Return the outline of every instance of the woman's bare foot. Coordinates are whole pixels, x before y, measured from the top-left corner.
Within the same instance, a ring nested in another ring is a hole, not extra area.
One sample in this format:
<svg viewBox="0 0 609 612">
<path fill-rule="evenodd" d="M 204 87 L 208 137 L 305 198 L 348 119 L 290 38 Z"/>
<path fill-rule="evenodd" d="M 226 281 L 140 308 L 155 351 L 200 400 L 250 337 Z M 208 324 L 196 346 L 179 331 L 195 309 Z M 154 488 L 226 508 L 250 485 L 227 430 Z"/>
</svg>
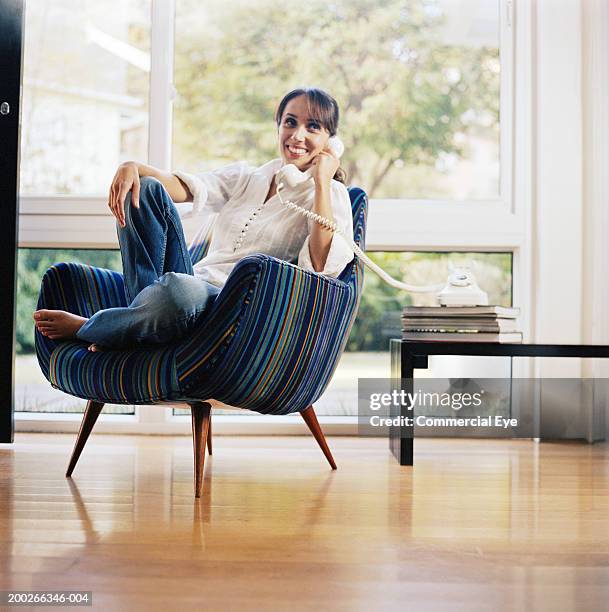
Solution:
<svg viewBox="0 0 609 612">
<path fill-rule="evenodd" d="M 89 319 L 71 313 L 59 310 L 48 310 L 42 309 L 35 312 L 33 316 L 36 328 L 44 335 L 54 340 L 59 339 L 71 339 L 75 338 L 78 331 Z"/>
<path fill-rule="evenodd" d="M 103 348 L 99 345 L 95 344 L 91 344 L 88 348 L 89 351 L 94 352 L 99 352 L 103 351 Z"/>
</svg>

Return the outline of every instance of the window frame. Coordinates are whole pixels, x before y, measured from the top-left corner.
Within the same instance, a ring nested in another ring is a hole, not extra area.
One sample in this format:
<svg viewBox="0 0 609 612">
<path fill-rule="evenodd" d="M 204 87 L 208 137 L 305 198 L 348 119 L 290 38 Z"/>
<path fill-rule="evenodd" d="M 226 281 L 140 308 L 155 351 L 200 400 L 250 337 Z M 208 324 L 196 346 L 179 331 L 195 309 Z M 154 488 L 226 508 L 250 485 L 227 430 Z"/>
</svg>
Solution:
<svg viewBox="0 0 609 612">
<path fill-rule="evenodd" d="M 367 249 L 371 251 L 464 251 L 513 252 L 512 283 L 514 303 L 520 305 L 524 314 L 522 325 L 526 338 L 530 328 L 530 270 L 531 253 L 529 212 L 531 208 L 532 178 L 532 128 L 531 124 L 533 47 L 531 42 L 532 8 L 524 2 L 518 5 L 517 28 L 515 3 L 511 0 L 499 0 L 500 21 L 500 54 L 501 74 L 500 97 L 500 193 L 497 199 L 478 201 L 419 200 L 405 199 L 372 199 L 369 204 Z M 47 248 L 118 248 L 114 219 L 109 212 L 106 197 L 50 196 L 22 196 L 20 200 L 19 223 L 19 246 Z M 175 94 L 173 71 L 175 0 L 152 0 L 148 164 L 170 170 L 172 135 L 172 104 Z M 135 415 L 102 415 L 99 431 L 150 433 L 187 433 L 190 429 L 189 417 L 174 417 L 167 406 L 137 406 Z M 16 413 L 17 430 L 76 431 L 81 415 L 60 415 Z M 323 417 L 319 420 L 336 433 L 357 433 L 354 417 Z M 229 432 L 252 431 L 250 417 L 218 417 L 229 424 L 221 426 Z M 259 421 L 263 432 L 304 431 L 300 423 L 287 428 L 274 418 Z M 187 241 L 192 238 L 196 229 L 195 220 L 186 220 L 184 226 Z M 514 375 L 526 375 L 528 364 L 519 365 L 516 360 Z M 517 72 L 519 88 L 515 88 Z M 236 428 L 230 425 L 232 418 Z"/>
</svg>

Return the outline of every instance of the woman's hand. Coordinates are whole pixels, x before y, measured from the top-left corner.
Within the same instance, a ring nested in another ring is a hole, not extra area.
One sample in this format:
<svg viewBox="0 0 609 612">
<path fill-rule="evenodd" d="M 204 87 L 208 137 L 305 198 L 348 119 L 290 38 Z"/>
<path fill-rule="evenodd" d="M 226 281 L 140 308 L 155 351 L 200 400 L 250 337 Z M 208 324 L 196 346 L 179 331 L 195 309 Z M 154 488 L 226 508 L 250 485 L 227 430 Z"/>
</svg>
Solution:
<svg viewBox="0 0 609 612">
<path fill-rule="evenodd" d="M 312 161 L 311 170 L 311 174 L 314 180 L 317 185 L 324 184 L 329 184 L 331 180 L 334 176 L 340 165 L 340 161 L 327 145 Z"/>
<path fill-rule="evenodd" d="M 125 162 L 118 167 L 112 182 L 109 193 L 109 207 L 119 223 L 121 227 L 125 227 L 125 216 L 124 207 L 126 196 L 130 190 L 132 193 L 131 203 L 137 208 L 139 208 L 140 180 L 137 162 Z"/>
</svg>

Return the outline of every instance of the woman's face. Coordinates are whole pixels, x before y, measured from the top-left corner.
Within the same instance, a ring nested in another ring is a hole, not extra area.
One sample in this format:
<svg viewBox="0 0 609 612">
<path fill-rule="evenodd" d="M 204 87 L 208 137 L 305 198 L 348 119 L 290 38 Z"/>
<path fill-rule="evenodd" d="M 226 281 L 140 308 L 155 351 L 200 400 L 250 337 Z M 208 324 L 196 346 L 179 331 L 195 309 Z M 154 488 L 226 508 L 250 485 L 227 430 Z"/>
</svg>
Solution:
<svg viewBox="0 0 609 612">
<path fill-rule="evenodd" d="M 306 96 L 302 95 L 291 99 L 285 107 L 278 131 L 278 147 L 284 164 L 295 164 L 302 172 L 310 167 L 313 160 L 325 147 L 329 138 L 329 132 L 316 121 L 308 116 Z"/>
</svg>

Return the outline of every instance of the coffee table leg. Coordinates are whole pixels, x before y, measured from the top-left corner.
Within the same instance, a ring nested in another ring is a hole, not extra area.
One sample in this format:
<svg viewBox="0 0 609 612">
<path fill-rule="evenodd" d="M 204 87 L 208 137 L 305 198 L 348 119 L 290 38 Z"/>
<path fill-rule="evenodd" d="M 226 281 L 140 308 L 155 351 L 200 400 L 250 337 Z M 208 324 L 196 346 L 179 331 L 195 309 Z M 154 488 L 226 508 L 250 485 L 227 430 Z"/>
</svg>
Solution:
<svg viewBox="0 0 609 612">
<path fill-rule="evenodd" d="M 397 341 L 391 341 L 391 361 L 392 379 L 398 383 L 396 386 L 398 390 L 402 390 L 407 394 L 413 392 L 413 382 L 415 359 L 414 355 L 410 354 L 405 343 Z M 390 427 L 389 440 L 390 450 L 401 465 L 413 465 L 413 459 L 414 427 L 403 425 Z M 402 406 L 399 411 L 392 412 L 391 417 L 399 416 L 412 418 L 414 416 L 407 406 Z"/>
<path fill-rule="evenodd" d="M 414 425 L 402 425 L 400 428 L 400 454 L 399 459 L 400 465 L 405 465 L 412 466 L 414 463 Z M 414 393 L 414 356 L 402 354 L 402 387 L 406 395 Z M 408 418 L 412 419 L 415 416 L 413 411 L 408 409 L 407 404 L 401 407 L 401 414 L 404 419 Z"/>
</svg>

